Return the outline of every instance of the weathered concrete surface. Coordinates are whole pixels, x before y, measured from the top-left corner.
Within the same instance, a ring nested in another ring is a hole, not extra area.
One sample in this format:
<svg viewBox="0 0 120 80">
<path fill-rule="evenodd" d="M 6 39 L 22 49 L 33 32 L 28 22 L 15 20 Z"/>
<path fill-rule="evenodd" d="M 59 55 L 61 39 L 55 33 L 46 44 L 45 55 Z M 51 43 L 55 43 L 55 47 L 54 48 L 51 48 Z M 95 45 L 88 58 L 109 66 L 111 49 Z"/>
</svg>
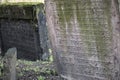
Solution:
<svg viewBox="0 0 120 80">
<path fill-rule="evenodd" d="M 61 77 L 67 80 L 120 80 L 120 70 L 119 61 L 118 58 L 115 60 L 115 56 L 116 56 L 114 51 L 115 47 L 113 49 L 113 44 L 114 46 L 118 45 L 116 54 L 119 55 L 120 49 L 119 43 L 120 41 L 120 37 L 115 35 L 119 35 L 119 32 L 117 31 L 117 34 L 112 35 L 115 31 L 113 29 L 117 25 L 114 25 L 114 21 L 112 22 L 110 21 L 114 18 L 115 20 L 118 16 L 115 18 L 114 14 L 111 14 L 113 4 L 111 4 L 113 0 L 47 0 L 45 1 L 46 5 L 46 14 L 47 22 L 49 33 L 50 38 L 52 43 L 53 51 L 59 73 Z M 116 36 L 115 42 L 113 36 Z M 117 63 L 118 63 L 118 67 L 115 67 Z M 118 60 L 115 64 L 114 60 L 115 61 Z"/>
<path fill-rule="evenodd" d="M 39 59 L 42 53 L 40 45 L 40 41 L 39 37 L 40 37 L 39 35 L 38 14 L 40 11 L 42 14 L 43 10 L 43 6 L 44 8 L 43 4 L 30 5 L 29 3 L 29 5 L 15 4 L 11 5 L 13 4 L 7 4 L 5 5 L 0 5 L 0 29 L 1 29 L 0 33 L 2 53 L 6 52 L 7 50 L 8 49 L 12 47 L 16 47 L 18 51 L 17 57 L 19 58 L 33 60 Z"/>
<path fill-rule="evenodd" d="M 16 64 L 17 52 L 16 48 L 12 48 L 8 49 L 8 50 L 5 55 L 4 57 L 3 64 L 3 80 L 16 80 Z"/>
</svg>

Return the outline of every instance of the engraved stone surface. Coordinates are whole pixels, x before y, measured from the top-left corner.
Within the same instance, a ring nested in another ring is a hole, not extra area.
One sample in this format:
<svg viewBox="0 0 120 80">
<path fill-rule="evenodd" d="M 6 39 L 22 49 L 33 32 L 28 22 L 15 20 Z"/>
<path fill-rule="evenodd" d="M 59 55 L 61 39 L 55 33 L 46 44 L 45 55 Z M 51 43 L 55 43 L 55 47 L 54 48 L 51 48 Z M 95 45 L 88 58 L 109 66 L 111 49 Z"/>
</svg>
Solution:
<svg viewBox="0 0 120 80">
<path fill-rule="evenodd" d="M 53 50 L 57 66 L 59 73 L 64 79 L 71 80 L 113 80 L 114 57 L 112 51 L 112 34 L 111 15 L 111 1 L 109 0 L 46 0 L 46 14 L 48 27 L 53 48 Z"/>
</svg>

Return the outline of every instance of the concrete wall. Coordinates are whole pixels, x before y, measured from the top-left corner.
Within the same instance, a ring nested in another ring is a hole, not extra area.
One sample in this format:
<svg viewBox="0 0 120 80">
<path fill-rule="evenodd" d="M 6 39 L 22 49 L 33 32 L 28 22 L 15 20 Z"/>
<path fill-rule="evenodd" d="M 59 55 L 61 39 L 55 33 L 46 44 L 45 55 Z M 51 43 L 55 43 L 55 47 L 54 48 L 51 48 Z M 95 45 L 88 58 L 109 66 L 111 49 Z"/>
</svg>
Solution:
<svg viewBox="0 0 120 80">
<path fill-rule="evenodd" d="M 18 58 L 33 60 L 40 59 L 41 56 L 43 52 L 41 51 L 39 30 L 38 22 L 40 22 L 37 19 L 38 15 L 37 15 L 40 11 L 42 14 L 43 8 L 43 4 L 39 4 L 35 5 L 22 5 L 24 6 L 20 5 L 1 5 L 0 8 L 0 24 L 1 34 L 1 38 L 0 36 L 1 40 L 2 46 L 1 46 L 3 54 L 11 47 L 16 47 L 17 49 L 17 54 Z"/>
<path fill-rule="evenodd" d="M 45 1 L 46 5 L 46 14 L 48 27 L 50 39 L 52 43 L 54 57 L 55 59 L 57 68 L 60 75 L 65 80 L 120 80 L 120 62 L 119 64 L 120 58 L 116 57 L 116 53 L 119 57 L 119 52 L 120 48 L 119 43 L 120 45 L 120 39 L 119 32 L 115 30 L 120 28 L 119 26 L 118 28 L 119 17 L 115 14 L 118 9 L 118 7 L 114 6 L 119 4 L 113 4 L 115 0 L 47 0 Z M 114 11 L 112 13 L 111 9 L 112 10 Z M 118 65 L 116 68 L 116 64 Z"/>
</svg>

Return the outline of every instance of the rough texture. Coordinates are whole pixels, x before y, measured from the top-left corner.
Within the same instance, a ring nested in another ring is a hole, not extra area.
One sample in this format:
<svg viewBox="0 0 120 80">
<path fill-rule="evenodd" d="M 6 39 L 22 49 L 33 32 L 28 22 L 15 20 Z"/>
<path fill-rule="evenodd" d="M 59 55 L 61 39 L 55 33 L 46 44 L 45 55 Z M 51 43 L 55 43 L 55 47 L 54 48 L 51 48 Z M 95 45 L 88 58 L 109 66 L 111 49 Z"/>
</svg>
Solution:
<svg viewBox="0 0 120 80">
<path fill-rule="evenodd" d="M 4 72 L 3 70 L 3 77 L 4 75 L 3 80 L 16 80 L 16 60 L 17 56 L 15 55 L 17 55 L 17 51 L 16 48 L 12 48 L 8 49 L 8 50 L 5 55 L 4 57 L 3 64 L 4 65 L 3 68 Z"/>
<path fill-rule="evenodd" d="M 0 35 L 1 41 L 1 46 L 3 54 L 7 51 L 8 48 L 15 47 L 18 49 L 18 53 L 17 57 L 19 58 L 33 60 L 40 59 L 40 58 L 42 54 L 42 53 L 40 45 L 40 41 L 39 36 L 40 38 L 39 29 L 40 28 L 38 24 L 40 21 L 38 20 L 38 16 L 39 12 L 43 13 L 43 4 L 31 5 L 13 4 L 15 5 L 9 4 L 5 5 L 0 5 L 0 29 L 1 29 L 0 33 L 1 37 Z M 43 25 L 42 27 L 44 27 Z"/>
<path fill-rule="evenodd" d="M 40 42 L 43 52 L 45 56 L 46 57 L 42 57 L 43 59 L 44 60 L 48 58 L 49 57 L 49 53 L 48 48 L 50 48 L 50 46 L 48 36 L 48 32 L 46 24 L 46 19 L 45 15 L 43 15 L 42 11 L 40 14 L 39 12 L 38 22 L 39 20 L 38 26 L 39 24 L 39 33 L 40 37 L 38 38 L 40 38 Z"/>
<path fill-rule="evenodd" d="M 33 17 L 33 10 L 32 8 L 31 10 L 32 6 L 20 7 L 22 6 L 0 6 L 0 15 L 1 13 L 0 18 L 16 18 L 20 19 L 21 18 L 28 19 L 32 19 Z M 13 14 L 14 14 L 14 15 L 13 16 Z"/>
<path fill-rule="evenodd" d="M 23 3 L 19 4 L 21 3 L 16 4 L 14 3 L 15 4 L 10 3 L 8 4 L 4 4 L 0 5 L 0 18 L 5 18 L 14 19 L 12 18 L 19 19 L 33 19 L 37 18 L 37 14 L 36 16 L 37 11 L 40 11 L 38 10 L 43 9 L 43 4 L 36 4 L 38 3 L 34 4 L 36 3 L 32 4 Z"/>
<path fill-rule="evenodd" d="M 115 80 L 119 80 L 120 78 L 120 17 L 119 6 L 120 2 L 119 4 L 118 0 L 112 0 L 112 6 L 111 11 L 112 9 L 112 15 L 111 19 L 113 32 L 112 35 L 113 33 L 112 37 L 113 36 L 112 42 L 113 40 L 113 46 L 114 60 L 114 75 L 113 76 Z"/>
<path fill-rule="evenodd" d="M 52 43 L 54 55 L 59 73 L 62 78 L 69 80 L 119 80 L 119 71 L 117 71 L 118 75 L 117 78 L 113 77 L 114 73 L 113 72 L 115 67 L 114 60 L 113 45 L 112 45 L 114 42 L 112 38 L 113 25 L 111 23 L 111 0 L 46 0 L 46 13 L 49 35 Z"/>
<path fill-rule="evenodd" d="M 30 21 L 16 20 L 9 21 L 7 20 L 2 20 L 1 23 L 2 23 L 1 26 L 2 39 L 2 43 L 3 47 L 2 45 L 3 52 L 7 51 L 8 48 L 12 47 L 16 47 L 18 50 L 18 58 L 24 58 L 22 59 L 26 58 L 27 60 L 27 58 L 33 60 L 35 59 L 39 56 L 40 52 L 38 55 L 38 50 L 35 48 L 40 48 L 40 46 L 38 46 L 38 42 L 35 40 L 38 40 L 38 36 L 37 38 L 38 35 L 35 34 L 39 33 L 35 31 L 34 27 L 35 27 Z"/>
</svg>

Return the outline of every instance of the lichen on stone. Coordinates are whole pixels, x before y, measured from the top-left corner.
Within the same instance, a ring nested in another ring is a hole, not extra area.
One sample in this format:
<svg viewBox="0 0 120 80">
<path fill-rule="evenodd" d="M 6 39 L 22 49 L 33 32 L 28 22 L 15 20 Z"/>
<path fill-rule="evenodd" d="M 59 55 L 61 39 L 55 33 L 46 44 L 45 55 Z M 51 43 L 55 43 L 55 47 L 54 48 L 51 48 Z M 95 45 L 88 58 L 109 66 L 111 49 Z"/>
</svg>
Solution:
<svg viewBox="0 0 120 80">
<path fill-rule="evenodd" d="M 80 30 L 80 34 L 84 34 L 86 36 L 82 36 L 84 39 L 83 40 L 86 44 L 88 48 L 88 51 L 91 55 L 92 51 L 93 53 L 91 44 L 94 40 L 95 42 L 97 51 L 99 59 L 101 60 L 105 60 L 105 58 L 108 53 L 106 40 L 107 36 L 105 35 L 106 33 L 104 29 L 105 25 L 106 26 L 109 33 L 111 29 L 110 26 L 110 13 L 109 15 L 110 7 L 110 1 L 108 0 L 102 0 L 98 1 L 90 0 L 53 0 L 56 4 L 57 8 L 56 8 L 60 24 L 62 30 L 63 28 L 65 32 L 63 33 L 66 33 L 66 23 L 68 27 L 71 28 L 71 24 L 70 22 L 73 17 L 74 19 L 74 9 L 76 9 L 77 23 L 78 21 L 79 27 L 78 27 Z M 94 37 L 94 38 L 92 37 L 93 35 Z M 101 12 L 102 14 L 99 13 Z M 105 20 L 104 22 L 102 21 Z M 72 28 L 74 27 L 73 25 Z M 104 17 L 101 17 L 102 16 Z"/>
</svg>

